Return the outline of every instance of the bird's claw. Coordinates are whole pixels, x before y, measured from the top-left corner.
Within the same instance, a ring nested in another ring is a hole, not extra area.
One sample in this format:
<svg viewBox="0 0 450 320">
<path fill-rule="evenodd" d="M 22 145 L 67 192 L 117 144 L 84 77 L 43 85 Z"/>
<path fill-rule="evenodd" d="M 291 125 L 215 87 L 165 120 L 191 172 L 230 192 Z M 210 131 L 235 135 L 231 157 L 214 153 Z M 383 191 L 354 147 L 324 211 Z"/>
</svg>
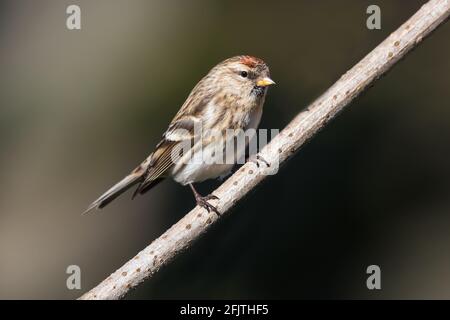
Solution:
<svg viewBox="0 0 450 320">
<path fill-rule="evenodd" d="M 205 208 L 208 212 L 208 213 L 212 211 L 216 213 L 219 217 L 221 215 L 217 208 L 208 202 L 208 200 L 216 200 L 220 199 L 216 196 L 211 194 L 203 197 L 200 196 L 196 197 L 196 201 L 198 206 Z"/>
<path fill-rule="evenodd" d="M 249 161 L 255 163 L 258 168 L 260 167 L 260 161 L 264 163 L 267 166 L 265 167 L 270 167 L 270 163 L 266 161 L 263 157 L 258 154 L 255 156 L 251 156 L 249 159 Z"/>
<path fill-rule="evenodd" d="M 219 197 L 216 196 L 212 194 L 210 194 L 208 195 L 203 197 L 203 199 L 208 200 L 219 200 Z"/>
</svg>

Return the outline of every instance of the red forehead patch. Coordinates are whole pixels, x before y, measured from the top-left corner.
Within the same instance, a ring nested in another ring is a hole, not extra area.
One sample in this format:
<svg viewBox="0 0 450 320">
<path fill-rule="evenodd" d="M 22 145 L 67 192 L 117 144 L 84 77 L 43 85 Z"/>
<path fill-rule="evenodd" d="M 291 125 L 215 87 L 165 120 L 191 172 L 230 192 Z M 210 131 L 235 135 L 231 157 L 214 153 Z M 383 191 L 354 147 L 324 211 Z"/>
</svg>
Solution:
<svg viewBox="0 0 450 320">
<path fill-rule="evenodd" d="M 264 64 L 264 63 L 261 59 L 251 56 L 242 56 L 240 60 L 240 64 L 241 63 L 251 68 L 253 68 L 257 66 L 258 65 Z"/>
</svg>

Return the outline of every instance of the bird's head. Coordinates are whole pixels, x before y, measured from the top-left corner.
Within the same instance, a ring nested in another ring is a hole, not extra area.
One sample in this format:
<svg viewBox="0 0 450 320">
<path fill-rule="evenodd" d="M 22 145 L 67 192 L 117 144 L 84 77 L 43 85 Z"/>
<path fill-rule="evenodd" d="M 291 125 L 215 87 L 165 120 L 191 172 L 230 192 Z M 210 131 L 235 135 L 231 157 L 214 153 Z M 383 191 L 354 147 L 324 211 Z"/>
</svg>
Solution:
<svg viewBox="0 0 450 320">
<path fill-rule="evenodd" d="M 209 76 L 213 78 L 215 83 L 220 89 L 232 94 L 242 96 L 249 96 L 256 98 L 264 96 L 269 86 L 276 83 L 270 78 L 269 66 L 262 60 L 253 56 L 243 55 L 230 58 L 220 63 L 210 71 Z"/>
</svg>

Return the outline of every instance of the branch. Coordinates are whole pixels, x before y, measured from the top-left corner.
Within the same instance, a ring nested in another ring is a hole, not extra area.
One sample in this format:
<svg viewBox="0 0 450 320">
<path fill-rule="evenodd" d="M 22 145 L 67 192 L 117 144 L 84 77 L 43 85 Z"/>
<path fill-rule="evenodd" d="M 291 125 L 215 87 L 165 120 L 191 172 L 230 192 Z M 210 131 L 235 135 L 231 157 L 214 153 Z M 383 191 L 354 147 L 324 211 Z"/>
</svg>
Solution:
<svg viewBox="0 0 450 320">
<path fill-rule="evenodd" d="M 432 0 L 427 3 L 406 22 L 351 69 L 344 74 L 338 81 L 321 96 L 293 119 L 271 142 L 262 149 L 260 155 L 271 164 L 279 161 L 280 166 L 286 162 L 299 148 L 322 128 L 356 97 L 371 85 L 384 74 L 437 27 L 442 24 L 448 19 L 450 12 L 449 0 Z M 79 298 L 82 299 L 120 299 L 130 290 L 145 280 L 150 278 L 179 253 L 186 248 L 220 218 L 214 213 L 208 213 L 202 208 L 196 207 L 153 242 L 97 286 Z M 256 167 L 254 163 L 249 162 L 244 165 L 219 187 L 213 193 L 220 198 L 216 205 L 219 211 L 225 215 L 240 200 L 267 177 L 263 170 Z"/>
</svg>

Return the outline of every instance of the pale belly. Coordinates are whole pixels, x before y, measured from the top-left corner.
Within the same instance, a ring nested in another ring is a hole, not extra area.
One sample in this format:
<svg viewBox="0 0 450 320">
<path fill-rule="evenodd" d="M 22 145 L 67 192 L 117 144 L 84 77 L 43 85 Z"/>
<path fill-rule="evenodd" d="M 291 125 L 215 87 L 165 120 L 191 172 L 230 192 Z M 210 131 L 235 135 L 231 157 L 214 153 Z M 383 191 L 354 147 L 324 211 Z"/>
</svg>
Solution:
<svg viewBox="0 0 450 320">
<path fill-rule="evenodd" d="M 186 163 L 179 165 L 175 166 L 172 170 L 172 176 L 174 180 L 183 185 L 185 185 L 189 183 L 200 182 L 210 179 L 212 179 L 229 174 L 236 163 L 211 163 L 211 161 L 205 161 L 202 154 L 200 152 L 193 155 L 192 159 Z M 208 153 L 209 152 L 208 148 L 204 148 L 203 152 Z"/>
<path fill-rule="evenodd" d="M 232 155 L 217 156 L 217 151 L 222 149 L 225 154 L 231 151 L 224 148 L 227 141 L 225 138 L 221 141 L 213 144 L 204 145 L 201 152 L 192 152 L 189 156 L 189 160 L 178 163 L 172 168 L 170 174 L 176 182 L 185 185 L 190 183 L 201 182 L 208 179 L 212 179 L 228 175 L 236 164 L 238 160 L 242 164 L 242 159 L 245 153 L 246 148 L 245 144 L 238 148 L 236 143 L 236 152 L 232 152 Z M 255 129 L 258 127 L 262 113 L 262 107 L 251 114 L 248 125 L 243 129 Z"/>
</svg>

